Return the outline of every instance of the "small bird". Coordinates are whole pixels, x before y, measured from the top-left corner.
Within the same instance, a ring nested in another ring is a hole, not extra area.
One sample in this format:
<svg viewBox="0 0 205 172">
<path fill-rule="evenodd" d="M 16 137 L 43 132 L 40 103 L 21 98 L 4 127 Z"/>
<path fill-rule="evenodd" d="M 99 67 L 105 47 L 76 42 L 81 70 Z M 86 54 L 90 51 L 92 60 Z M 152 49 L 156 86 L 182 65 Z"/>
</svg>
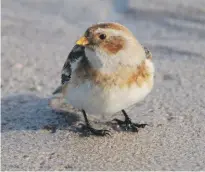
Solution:
<svg viewBox="0 0 205 172">
<path fill-rule="evenodd" d="M 143 128 L 148 124 L 140 124 L 132 122 L 124 109 L 144 99 L 149 94 L 153 87 L 154 77 L 154 66 L 152 60 L 152 55 L 150 51 L 139 43 L 129 29 L 118 23 L 99 23 L 88 28 L 82 37 L 78 40 L 68 56 L 61 73 L 61 86 L 56 89 L 52 94 L 62 93 L 65 102 L 73 106 L 73 107 L 81 110 L 85 120 L 85 125 L 82 127 L 89 133 L 98 136 L 110 135 L 108 130 L 93 129 L 87 117 L 87 113 L 97 115 L 100 117 L 107 117 L 122 110 L 125 120 L 113 119 L 122 129 L 134 132 L 138 132 L 138 128 Z"/>
</svg>

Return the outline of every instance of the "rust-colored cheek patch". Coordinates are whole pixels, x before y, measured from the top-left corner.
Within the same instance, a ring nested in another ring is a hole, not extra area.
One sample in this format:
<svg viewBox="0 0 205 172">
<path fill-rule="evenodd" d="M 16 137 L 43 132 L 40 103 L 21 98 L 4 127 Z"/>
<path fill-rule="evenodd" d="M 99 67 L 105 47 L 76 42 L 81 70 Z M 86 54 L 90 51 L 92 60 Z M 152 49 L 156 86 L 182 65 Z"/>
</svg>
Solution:
<svg viewBox="0 0 205 172">
<path fill-rule="evenodd" d="M 119 37 L 110 37 L 109 39 L 101 43 L 103 44 L 101 45 L 102 47 L 107 53 L 113 55 L 111 54 L 115 54 L 121 50 L 122 50 L 125 44 L 125 42 L 123 38 Z"/>
</svg>

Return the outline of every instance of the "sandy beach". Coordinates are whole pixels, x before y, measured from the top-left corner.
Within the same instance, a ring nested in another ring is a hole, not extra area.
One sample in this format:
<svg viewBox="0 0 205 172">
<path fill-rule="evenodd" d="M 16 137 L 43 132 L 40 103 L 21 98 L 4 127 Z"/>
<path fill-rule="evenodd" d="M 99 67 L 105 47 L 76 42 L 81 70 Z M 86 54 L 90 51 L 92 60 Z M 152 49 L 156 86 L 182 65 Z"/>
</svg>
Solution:
<svg viewBox="0 0 205 172">
<path fill-rule="evenodd" d="M 180 1 L 174 0 L 170 1 L 158 0 L 152 2 L 148 0 L 131 0 L 126 13 L 120 13 L 113 4 L 111 0 L 100 1 L 94 0 L 12 0 L 2 0 L 1 17 L 1 123 L 1 171 L 22 170 L 40 170 L 44 171 L 63 170 L 159 170 L 205 170 L 205 42 L 205 0 L 184 0 Z M 140 42 L 151 50 L 156 69 L 154 89 L 142 102 L 126 110 L 134 121 L 141 123 L 145 122 L 150 125 L 136 133 L 117 132 L 108 126 L 101 126 L 94 124 L 98 127 L 105 127 L 111 130 L 111 137 L 82 137 L 77 128 L 79 123 L 84 122 L 80 113 L 74 114 L 70 112 L 55 112 L 49 105 L 53 90 L 60 84 L 60 72 L 68 54 L 76 41 L 83 33 L 88 26 L 95 22 L 114 21 L 119 22 L 128 27 Z M 55 126 L 53 132 L 47 130 L 48 126 Z"/>
</svg>

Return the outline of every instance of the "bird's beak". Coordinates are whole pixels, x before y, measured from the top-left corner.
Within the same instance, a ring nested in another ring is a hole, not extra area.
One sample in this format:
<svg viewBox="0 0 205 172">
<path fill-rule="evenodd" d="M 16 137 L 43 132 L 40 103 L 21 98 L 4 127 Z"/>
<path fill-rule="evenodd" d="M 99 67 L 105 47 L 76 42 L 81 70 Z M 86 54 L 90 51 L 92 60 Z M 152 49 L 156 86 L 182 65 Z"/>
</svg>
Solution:
<svg viewBox="0 0 205 172">
<path fill-rule="evenodd" d="M 75 43 L 78 45 L 83 46 L 88 45 L 89 41 L 88 40 L 85 36 L 83 36 Z"/>
</svg>

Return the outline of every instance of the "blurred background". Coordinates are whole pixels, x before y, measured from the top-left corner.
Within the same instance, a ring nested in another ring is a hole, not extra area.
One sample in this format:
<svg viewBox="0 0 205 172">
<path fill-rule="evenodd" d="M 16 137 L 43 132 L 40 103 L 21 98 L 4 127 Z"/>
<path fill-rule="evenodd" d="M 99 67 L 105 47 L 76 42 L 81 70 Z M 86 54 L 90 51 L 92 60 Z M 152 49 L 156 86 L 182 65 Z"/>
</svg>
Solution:
<svg viewBox="0 0 205 172">
<path fill-rule="evenodd" d="M 2 92 L 2 96 L 12 93 L 30 91 L 43 96 L 51 95 L 51 93 L 60 82 L 60 72 L 69 52 L 78 38 L 82 35 L 86 28 L 92 24 L 99 22 L 119 22 L 129 28 L 141 43 L 148 47 L 152 52 L 157 71 L 157 84 L 164 79 L 174 78 L 179 81 L 180 76 L 184 79 L 183 75 L 185 71 L 181 69 L 185 67 L 187 72 L 191 72 L 187 77 L 192 77 L 192 71 L 204 72 L 204 65 L 199 67 L 200 64 L 204 64 L 205 44 L 205 0 L 172 0 L 172 1 L 158 0 L 153 1 L 147 0 L 28 0 L 2 0 L 2 22 L 1 26 L 2 42 L 2 51 L 1 55 L 2 59 L 2 80 L 1 84 Z"/>
</svg>

